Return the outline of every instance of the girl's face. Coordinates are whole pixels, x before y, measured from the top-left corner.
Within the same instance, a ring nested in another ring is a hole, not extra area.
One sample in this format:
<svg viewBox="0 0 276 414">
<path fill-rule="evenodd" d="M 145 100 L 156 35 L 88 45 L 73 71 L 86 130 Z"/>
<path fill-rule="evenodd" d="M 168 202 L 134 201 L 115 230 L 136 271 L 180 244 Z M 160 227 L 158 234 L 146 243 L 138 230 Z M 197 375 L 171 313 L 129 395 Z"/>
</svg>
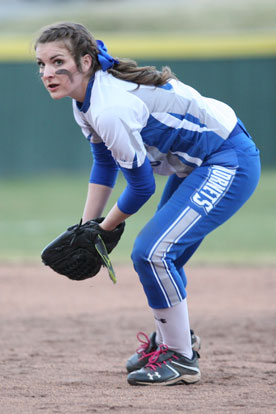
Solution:
<svg viewBox="0 0 276 414">
<path fill-rule="evenodd" d="M 36 48 L 36 56 L 40 74 L 43 83 L 53 99 L 60 99 L 64 97 L 70 97 L 78 101 L 82 102 L 84 101 L 87 85 L 89 81 L 88 73 L 91 66 L 91 58 L 88 54 L 81 58 L 82 72 L 79 71 L 73 58 L 69 51 L 62 42 L 54 41 L 55 42 L 43 43 L 39 43 Z"/>
</svg>

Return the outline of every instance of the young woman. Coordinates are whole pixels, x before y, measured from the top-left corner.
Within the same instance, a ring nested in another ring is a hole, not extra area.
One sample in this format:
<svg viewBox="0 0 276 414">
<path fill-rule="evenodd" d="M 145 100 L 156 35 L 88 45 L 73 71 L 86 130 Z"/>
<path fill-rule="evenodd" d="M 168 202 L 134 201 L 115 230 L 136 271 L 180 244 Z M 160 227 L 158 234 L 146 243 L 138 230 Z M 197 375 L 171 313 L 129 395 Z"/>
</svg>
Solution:
<svg viewBox="0 0 276 414">
<path fill-rule="evenodd" d="M 83 215 L 83 222 L 101 216 L 116 180 L 119 169 L 127 180 L 127 186 L 101 224 L 102 229 L 111 231 L 120 223 L 139 210 L 155 191 L 154 173 L 165 175 L 169 177 L 156 213 L 137 236 L 132 253 L 132 261 L 141 281 L 155 320 L 156 330 L 149 338 L 138 336 L 143 345 L 127 360 L 128 382 L 133 385 L 168 385 L 180 382 L 193 383 L 199 381 L 200 375 L 198 364 L 198 338 L 190 330 L 186 294 L 186 276 L 183 268 L 206 235 L 230 218 L 248 199 L 256 188 L 260 174 L 259 153 L 244 126 L 230 107 L 219 101 L 201 96 L 197 91 L 179 81 L 166 66 L 160 73 L 153 67 L 140 67 L 133 61 L 125 59 L 115 59 L 107 53 L 107 49 L 102 41 L 96 41 L 89 31 L 80 24 L 60 23 L 44 28 L 35 45 L 36 55 L 42 81 L 53 99 L 72 97 L 74 117 L 91 144 L 93 161 L 87 198 Z"/>
</svg>

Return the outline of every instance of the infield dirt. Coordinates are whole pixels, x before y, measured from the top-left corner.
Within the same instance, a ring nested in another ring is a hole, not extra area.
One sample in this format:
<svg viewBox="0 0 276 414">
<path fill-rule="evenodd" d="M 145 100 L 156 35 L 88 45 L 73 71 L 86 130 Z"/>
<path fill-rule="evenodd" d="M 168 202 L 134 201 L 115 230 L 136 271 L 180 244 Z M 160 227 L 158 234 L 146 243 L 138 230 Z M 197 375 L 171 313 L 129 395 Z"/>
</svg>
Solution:
<svg viewBox="0 0 276 414">
<path fill-rule="evenodd" d="M 153 319 L 137 276 L 131 267 L 115 265 L 118 281 L 116 285 L 112 284 L 105 269 L 95 278 L 81 282 L 72 282 L 39 264 L 0 266 L 1 299 L 0 414 L 55 414 L 111 413 L 138 414 L 193 413 L 197 414 L 276 413 L 276 358 L 275 354 L 276 288 L 276 268 L 216 267 L 191 267 L 187 269 L 188 279 L 188 298 L 191 326 L 202 339 L 200 364 L 202 379 L 199 384 L 167 387 L 133 387 L 128 385 L 126 380 L 125 361 L 137 347 L 136 333 L 141 330 L 149 334 L 154 328 Z"/>
</svg>

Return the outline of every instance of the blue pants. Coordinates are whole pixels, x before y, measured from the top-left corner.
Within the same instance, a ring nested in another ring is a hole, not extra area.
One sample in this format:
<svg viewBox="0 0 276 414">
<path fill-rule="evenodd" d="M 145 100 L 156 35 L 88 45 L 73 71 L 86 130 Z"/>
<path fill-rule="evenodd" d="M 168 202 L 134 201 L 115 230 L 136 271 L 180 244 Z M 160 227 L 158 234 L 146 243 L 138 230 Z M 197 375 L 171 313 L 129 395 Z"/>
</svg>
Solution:
<svg viewBox="0 0 276 414">
<path fill-rule="evenodd" d="M 170 176 L 164 190 L 157 212 L 137 236 L 132 253 L 133 264 L 143 286 L 150 307 L 159 309 L 174 306 L 183 300 L 186 296 L 186 287 L 187 281 L 183 267 L 194 253 L 206 235 L 230 218 L 245 203 L 255 190 L 260 176 L 260 153 L 240 121 L 231 135 L 216 153 L 184 179 L 174 175 Z"/>
</svg>

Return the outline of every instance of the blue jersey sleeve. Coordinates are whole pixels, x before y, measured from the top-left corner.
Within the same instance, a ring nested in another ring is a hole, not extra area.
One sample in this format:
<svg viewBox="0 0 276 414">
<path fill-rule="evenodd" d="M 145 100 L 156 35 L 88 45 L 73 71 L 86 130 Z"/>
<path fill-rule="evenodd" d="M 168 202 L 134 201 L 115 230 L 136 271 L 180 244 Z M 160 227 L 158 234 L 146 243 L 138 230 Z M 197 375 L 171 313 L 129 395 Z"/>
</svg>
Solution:
<svg viewBox="0 0 276 414">
<path fill-rule="evenodd" d="M 119 168 L 111 153 L 107 148 L 103 142 L 99 143 L 91 143 L 91 149 L 93 156 L 93 163 L 91 171 L 90 178 L 89 182 L 104 185 L 110 187 L 114 187 L 116 180 L 118 174 Z"/>
<path fill-rule="evenodd" d="M 140 167 L 129 169 L 121 167 L 121 170 L 127 182 L 127 186 L 119 198 L 117 203 L 119 208 L 123 213 L 128 214 L 132 214 L 138 211 L 143 204 L 148 200 L 155 191 L 155 181 L 151 165 L 147 157 L 146 157 L 145 161 Z"/>
</svg>

